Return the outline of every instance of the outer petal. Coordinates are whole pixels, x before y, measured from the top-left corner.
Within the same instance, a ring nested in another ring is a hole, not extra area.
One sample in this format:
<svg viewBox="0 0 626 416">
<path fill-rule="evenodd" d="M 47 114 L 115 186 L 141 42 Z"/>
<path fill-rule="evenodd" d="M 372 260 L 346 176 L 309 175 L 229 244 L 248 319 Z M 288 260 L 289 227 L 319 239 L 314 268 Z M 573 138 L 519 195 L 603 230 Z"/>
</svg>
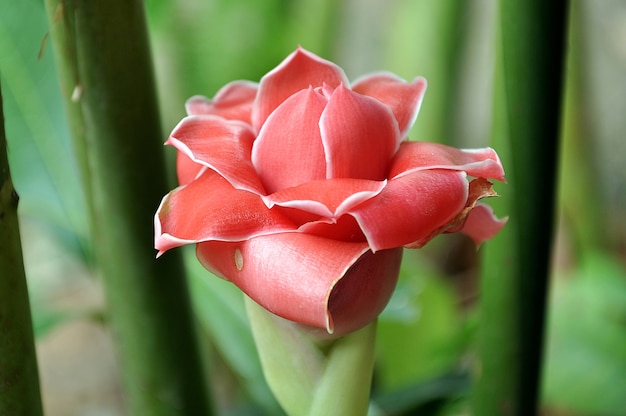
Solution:
<svg viewBox="0 0 626 416">
<path fill-rule="evenodd" d="M 174 130 L 166 143 L 174 146 L 189 159 L 199 165 L 208 167 L 214 170 L 224 177 L 236 188 L 247 190 L 260 194 L 264 194 L 264 189 L 251 161 L 251 151 L 253 142 L 255 138 L 248 125 L 237 121 L 229 121 L 216 116 L 207 115 L 189 116 L 183 119 Z M 189 166 L 189 162 L 180 156 L 178 162 L 183 164 L 178 168 L 179 179 L 180 183 L 188 183 L 193 172 L 193 168 Z"/>
<path fill-rule="evenodd" d="M 416 119 L 425 93 L 427 84 L 425 79 L 421 77 L 416 78 L 412 83 L 408 83 L 395 75 L 387 73 L 379 73 L 364 77 L 356 81 L 352 86 L 352 90 L 365 95 L 375 98 L 388 105 L 392 110 L 398 122 L 401 136 L 403 139 L 407 135 L 409 131 Z"/>
<path fill-rule="evenodd" d="M 258 131 L 269 116 L 282 102 L 292 95 L 311 86 L 316 87 L 326 84 L 333 88 L 342 83 L 349 85 L 349 81 L 341 68 L 332 62 L 325 60 L 299 46 L 296 51 L 291 54 L 280 64 L 261 79 L 258 93 L 254 106 L 252 117 L 254 127 Z"/>
<path fill-rule="evenodd" d="M 176 155 L 176 169 L 178 181 L 179 185 L 185 185 L 189 183 L 195 179 L 198 175 L 206 169 L 206 167 L 202 165 L 197 163 L 193 160 L 184 152 L 178 151 Z"/>
<path fill-rule="evenodd" d="M 233 188 L 226 180 L 212 170 L 206 170 L 201 176 L 187 185 L 175 189 L 165 196 L 155 216 L 155 248 L 159 250 L 159 255 L 171 248 L 187 244 L 210 240 L 236 241 L 261 235 L 295 230 L 297 226 L 277 211 L 268 209 L 259 196 L 253 193 Z"/>
<path fill-rule="evenodd" d="M 464 209 L 468 196 L 468 183 L 463 172 L 434 170 L 430 171 L 417 171 L 389 181 L 385 189 L 376 197 L 356 207 L 350 212 L 356 219 L 364 233 L 373 251 L 408 245 L 414 246 L 423 245 L 431 239 L 441 227 L 453 220 Z"/>
<path fill-rule="evenodd" d="M 252 161 L 268 193 L 310 181 L 325 178 L 326 165 L 324 151 L 318 125 L 319 119 L 327 102 L 323 96 L 312 89 L 308 88 L 293 95 L 278 107 L 267 120 L 254 143 L 252 153 Z"/>
<path fill-rule="evenodd" d="M 251 125 L 251 116 L 253 103 L 255 99 L 259 84 L 248 81 L 235 81 L 226 85 L 219 90 L 213 99 L 208 99 L 203 96 L 195 96 L 186 101 L 186 110 L 189 115 L 216 115 L 228 119 L 239 120 Z"/>
<path fill-rule="evenodd" d="M 325 217 L 337 218 L 353 207 L 377 195 L 385 187 L 386 181 L 375 181 L 345 178 L 306 182 L 298 186 L 282 190 L 263 198 L 266 203 L 270 208 L 276 204 L 285 207 L 295 208 Z"/>
<path fill-rule="evenodd" d="M 390 250 L 372 254 L 366 243 L 347 243 L 299 233 L 287 233 L 255 237 L 246 241 L 229 243 L 209 242 L 199 244 L 197 250 L 198 257 L 206 268 L 231 281 L 258 303 L 270 311 L 289 320 L 325 329 L 329 332 L 339 336 L 363 326 L 375 318 L 387 303 L 396 284 L 401 257 L 401 249 Z"/>
<path fill-rule="evenodd" d="M 386 178 L 389 162 L 398 148 L 400 136 L 397 123 L 389 107 L 372 98 L 355 93 L 341 84 L 333 93 L 320 119 L 320 128 L 326 156 L 326 178 L 356 178 L 376 180 L 381 180 Z"/>
<path fill-rule="evenodd" d="M 463 150 L 435 143 L 423 142 L 403 142 L 392 162 L 388 178 L 394 178 L 420 170 L 439 169 L 446 169 L 464 171 L 470 176 L 494 179 L 504 181 L 504 171 L 497 153 L 490 148 Z"/>
<path fill-rule="evenodd" d="M 464 225 L 460 231 L 470 237 L 478 247 L 483 242 L 491 239 L 502 229 L 509 218 L 499 219 L 495 216 L 492 207 L 478 202 L 470 212 L 465 221 Z"/>
</svg>

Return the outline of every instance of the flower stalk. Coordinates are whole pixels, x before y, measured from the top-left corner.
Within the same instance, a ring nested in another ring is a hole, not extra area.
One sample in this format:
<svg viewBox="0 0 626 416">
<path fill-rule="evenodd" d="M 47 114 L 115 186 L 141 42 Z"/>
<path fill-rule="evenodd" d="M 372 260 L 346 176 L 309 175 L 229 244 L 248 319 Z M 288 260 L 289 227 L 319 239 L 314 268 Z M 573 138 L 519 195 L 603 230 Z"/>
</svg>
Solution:
<svg viewBox="0 0 626 416">
<path fill-rule="evenodd" d="M 211 408 L 206 399 L 207 395 L 182 260 L 180 253 L 172 253 L 157 262 L 152 247 L 152 215 L 155 203 L 167 188 L 165 164 L 160 143 L 162 139 L 142 1 L 118 0 L 107 2 L 47 0 L 47 7 L 60 77 L 90 210 L 90 221 L 96 259 L 104 279 L 109 315 L 120 355 L 128 413 L 140 415 L 211 414 Z"/>
<path fill-rule="evenodd" d="M 362 416 L 367 414 L 373 369 L 376 331 L 376 320 L 363 328 L 338 339 L 328 339 L 328 335 L 273 315 L 246 296 L 246 306 L 265 376 L 273 393 L 287 414 L 294 416 L 302 415 L 317 416 L 332 414 L 339 414 L 349 416 Z"/>
<path fill-rule="evenodd" d="M 43 414 L 40 392 L 32 323 L 26 279 L 23 261 L 17 212 L 18 196 L 14 189 L 11 178 L 7 153 L 7 144 L 5 135 L 2 97 L 0 91 L 0 269 L 2 273 L 0 280 L 0 415 L 31 415 L 35 416 Z"/>
</svg>

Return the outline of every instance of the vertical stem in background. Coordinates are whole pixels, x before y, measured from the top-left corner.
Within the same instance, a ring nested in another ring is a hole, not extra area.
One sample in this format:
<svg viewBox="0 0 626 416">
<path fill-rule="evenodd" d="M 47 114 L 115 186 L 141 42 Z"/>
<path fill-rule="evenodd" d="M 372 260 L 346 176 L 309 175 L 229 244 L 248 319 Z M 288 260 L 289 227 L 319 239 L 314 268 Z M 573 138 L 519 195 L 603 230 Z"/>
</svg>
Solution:
<svg viewBox="0 0 626 416">
<path fill-rule="evenodd" d="M 0 274 L 0 415 L 30 415 L 35 416 L 43 414 L 40 393 L 32 324 L 25 272 L 23 263 L 17 213 L 18 197 L 11 180 L 7 154 L 2 99 L 0 92 Z"/>
<path fill-rule="evenodd" d="M 547 291 L 553 226 L 559 127 L 561 114 L 562 80 L 567 0 L 561 0 L 548 3 L 537 0 L 502 0 L 500 4 L 500 44 L 497 80 L 494 135 L 497 143 L 504 135 L 509 141 L 501 153 L 513 195 L 504 201 L 511 219 L 504 232 L 487 247 L 482 285 L 481 324 L 479 335 L 480 373 L 474 394 L 474 412 L 481 415 L 530 415 L 537 414 L 544 332 L 546 295 Z"/>
<path fill-rule="evenodd" d="M 128 404 L 128 413 L 135 415 L 206 415 L 210 412 L 186 281 L 180 253 L 173 252 L 156 261 L 153 246 L 153 214 L 161 198 L 168 190 L 161 144 L 162 138 L 142 1 L 136 0 L 91 1 L 79 0 L 47 0 L 47 6 L 52 36 L 57 52 L 57 63 L 73 133 L 78 142 L 77 155 L 83 168 L 90 206 L 91 228 L 96 258 L 103 275 L 112 326 L 116 337 Z"/>
</svg>

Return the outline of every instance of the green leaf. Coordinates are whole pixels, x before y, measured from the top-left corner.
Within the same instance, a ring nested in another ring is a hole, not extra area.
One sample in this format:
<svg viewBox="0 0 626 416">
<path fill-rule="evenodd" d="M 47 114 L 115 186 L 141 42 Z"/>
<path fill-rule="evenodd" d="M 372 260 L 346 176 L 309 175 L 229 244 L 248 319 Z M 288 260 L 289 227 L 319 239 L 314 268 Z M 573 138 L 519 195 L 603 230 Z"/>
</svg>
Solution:
<svg viewBox="0 0 626 416">
<path fill-rule="evenodd" d="M 42 2 L 27 1 L 15 3 L 1 0 L 0 9 L 0 75 L 2 79 L 6 110 L 6 126 L 10 160 L 16 189 L 20 195 L 20 214 L 40 219 L 59 229 L 59 241 L 67 243 L 68 247 L 84 247 L 87 236 L 86 207 L 75 164 L 53 60 L 51 46 L 46 40 L 48 28 Z"/>
</svg>

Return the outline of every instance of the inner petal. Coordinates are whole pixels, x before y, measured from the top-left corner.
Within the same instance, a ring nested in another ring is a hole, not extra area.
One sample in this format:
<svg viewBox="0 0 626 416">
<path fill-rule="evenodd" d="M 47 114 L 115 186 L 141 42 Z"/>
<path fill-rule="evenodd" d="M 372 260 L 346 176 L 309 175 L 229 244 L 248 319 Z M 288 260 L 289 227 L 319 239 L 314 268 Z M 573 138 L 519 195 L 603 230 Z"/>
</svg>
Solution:
<svg viewBox="0 0 626 416">
<path fill-rule="evenodd" d="M 283 102 L 292 95 L 311 86 L 316 87 L 326 84 L 333 88 L 342 83 L 348 84 L 347 77 L 341 68 L 335 64 L 320 57 L 298 46 L 296 51 L 291 54 L 279 65 L 261 79 L 257 96 L 254 104 L 252 118 L 254 126 L 258 131 L 272 112 Z"/>
<path fill-rule="evenodd" d="M 318 125 L 320 117 L 327 103 L 326 99 L 312 88 L 308 88 L 290 97 L 274 111 L 263 126 L 252 147 L 252 162 L 267 192 L 272 193 L 285 188 L 296 186 L 302 183 L 325 178 L 326 166 L 324 150 Z"/>
<path fill-rule="evenodd" d="M 342 178 L 322 180 L 307 182 L 295 187 L 287 188 L 262 198 L 270 208 L 275 204 L 285 207 L 295 208 L 322 216 L 336 218 L 342 215 L 353 207 L 377 195 L 385 187 L 386 181 L 373 181 L 360 179 Z"/>
<path fill-rule="evenodd" d="M 341 84 L 333 93 L 324 111 L 320 121 L 320 128 L 326 156 L 326 178 L 357 178 L 375 180 L 385 180 L 389 162 L 398 147 L 400 135 L 397 122 L 390 108 L 377 100 L 351 91 Z"/>
</svg>

